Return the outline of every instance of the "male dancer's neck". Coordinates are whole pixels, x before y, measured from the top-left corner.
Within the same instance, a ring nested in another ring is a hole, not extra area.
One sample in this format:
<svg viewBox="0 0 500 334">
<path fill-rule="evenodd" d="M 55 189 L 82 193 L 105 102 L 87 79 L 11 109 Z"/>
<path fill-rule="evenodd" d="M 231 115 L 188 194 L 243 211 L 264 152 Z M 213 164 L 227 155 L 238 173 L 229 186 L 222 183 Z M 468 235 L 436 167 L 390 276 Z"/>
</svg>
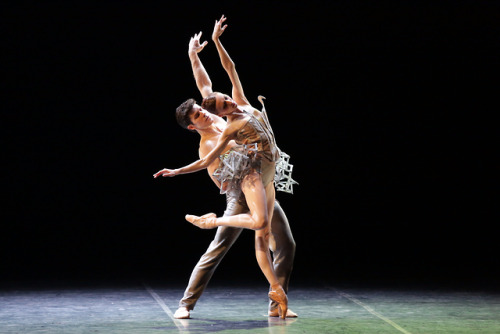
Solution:
<svg viewBox="0 0 500 334">
<path fill-rule="evenodd" d="M 224 131 L 218 127 L 214 124 L 213 123 L 210 127 L 203 129 L 197 129 L 197 130 L 201 137 L 208 136 L 212 136 L 219 135 Z"/>
</svg>

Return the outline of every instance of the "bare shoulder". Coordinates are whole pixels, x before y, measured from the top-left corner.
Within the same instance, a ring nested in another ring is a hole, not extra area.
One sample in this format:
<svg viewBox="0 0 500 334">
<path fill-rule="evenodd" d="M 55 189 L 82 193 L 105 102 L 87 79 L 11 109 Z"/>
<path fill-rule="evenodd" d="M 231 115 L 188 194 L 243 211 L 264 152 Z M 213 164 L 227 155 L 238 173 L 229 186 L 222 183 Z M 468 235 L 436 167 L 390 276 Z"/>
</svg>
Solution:
<svg viewBox="0 0 500 334">
<path fill-rule="evenodd" d="M 248 121 L 249 116 L 245 115 L 242 115 L 237 118 L 233 119 L 229 122 L 227 124 L 226 129 L 223 131 L 228 133 L 226 134 L 232 137 L 241 129 L 241 128 L 245 126 Z"/>
<path fill-rule="evenodd" d="M 203 158 L 211 152 L 215 147 L 216 146 L 218 137 L 216 138 L 211 138 L 203 139 L 200 141 L 199 150 L 199 154 L 200 158 Z"/>
<path fill-rule="evenodd" d="M 248 105 L 241 108 L 245 110 L 245 111 L 251 114 L 252 114 L 257 117 L 261 116 L 261 112 L 257 109 L 250 105 Z"/>
<path fill-rule="evenodd" d="M 241 120 L 239 119 L 234 119 L 232 120 L 227 122 L 226 126 L 221 135 L 224 139 L 226 138 L 233 139 L 241 126 L 240 124 Z"/>
</svg>

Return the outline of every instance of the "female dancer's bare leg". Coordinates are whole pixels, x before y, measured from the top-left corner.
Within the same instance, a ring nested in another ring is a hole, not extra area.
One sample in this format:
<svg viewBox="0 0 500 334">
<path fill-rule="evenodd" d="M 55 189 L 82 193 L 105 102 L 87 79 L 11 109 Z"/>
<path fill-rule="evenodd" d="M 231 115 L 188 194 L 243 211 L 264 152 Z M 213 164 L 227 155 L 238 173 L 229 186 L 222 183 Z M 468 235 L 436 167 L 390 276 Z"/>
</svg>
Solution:
<svg viewBox="0 0 500 334">
<path fill-rule="evenodd" d="M 218 226 L 228 226 L 248 228 L 255 230 L 255 249 L 257 261 L 263 273 L 271 286 L 269 297 L 279 304 L 280 317 L 285 318 L 287 311 L 287 297 L 275 273 L 269 249 L 270 224 L 274 208 L 275 192 L 273 181 L 264 187 L 261 176 L 258 172 L 254 171 L 244 178 L 241 184 L 241 187 L 246 199 L 247 204 L 250 210 L 250 214 L 243 214 L 232 216 L 217 218 L 213 215 L 205 215 L 200 218 L 195 216 L 186 216 L 187 220 L 200 227 L 211 228 Z"/>
<path fill-rule="evenodd" d="M 255 246 L 256 258 L 260 268 L 271 286 L 271 290 L 268 296 L 273 300 L 278 303 L 279 313 L 282 318 L 286 317 L 288 306 L 288 302 L 287 297 L 275 273 L 269 248 L 269 241 L 272 217 L 274 209 L 275 193 L 274 182 L 270 182 L 265 188 L 263 184 L 261 176 L 258 172 L 253 172 L 244 178 L 241 185 L 248 206 L 250 210 L 251 219 L 259 225 L 262 224 L 266 226 L 261 229 L 255 230 Z"/>
<path fill-rule="evenodd" d="M 286 317 L 288 306 L 288 302 L 286 294 L 279 281 L 275 272 L 269 248 L 269 241 L 271 226 L 271 222 L 274 209 L 275 193 L 274 184 L 271 182 L 264 188 L 260 174 L 254 173 L 245 178 L 242 183 L 242 190 L 244 194 L 253 219 L 256 221 L 263 220 L 266 222 L 265 227 L 255 231 L 255 249 L 257 261 L 260 267 L 271 287 L 271 291 L 269 293 L 269 297 L 277 303 L 278 303 L 279 313 L 282 318 Z"/>
<path fill-rule="evenodd" d="M 275 192 L 273 183 L 271 182 L 264 189 L 261 176 L 257 171 L 253 171 L 243 179 L 241 186 L 242 190 L 245 195 L 247 203 L 250 209 L 250 213 L 238 214 L 238 215 L 222 217 L 217 218 L 215 214 L 207 214 L 200 217 L 192 215 L 186 215 L 186 220 L 203 229 L 211 229 L 220 226 L 225 226 L 238 227 L 255 230 L 264 229 L 270 225 L 274 204 Z"/>
<path fill-rule="evenodd" d="M 265 227 L 255 231 L 255 243 L 256 257 L 260 267 L 270 284 L 271 285 L 280 284 L 275 274 L 269 249 L 270 224 L 272 217 L 274 205 L 274 187 L 271 182 L 265 189 L 259 173 L 253 173 L 245 177 L 241 185 L 242 190 L 245 195 L 246 201 L 249 208 L 252 219 L 257 222 L 264 222 Z"/>
<path fill-rule="evenodd" d="M 271 285 L 277 284 L 278 280 L 273 268 L 269 248 L 270 224 L 274 206 L 275 192 L 273 183 L 271 181 L 265 188 L 263 184 L 261 176 L 258 172 L 254 171 L 244 177 L 241 183 L 241 188 L 246 200 L 250 213 L 217 218 L 209 214 L 201 217 L 191 216 L 185 216 L 189 221 L 200 227 L 209 227 L 205 225 L 240 227 L 254 229 L 256 233 L 255 238 L 256 256 L 260 267 Z"/>
</svg>

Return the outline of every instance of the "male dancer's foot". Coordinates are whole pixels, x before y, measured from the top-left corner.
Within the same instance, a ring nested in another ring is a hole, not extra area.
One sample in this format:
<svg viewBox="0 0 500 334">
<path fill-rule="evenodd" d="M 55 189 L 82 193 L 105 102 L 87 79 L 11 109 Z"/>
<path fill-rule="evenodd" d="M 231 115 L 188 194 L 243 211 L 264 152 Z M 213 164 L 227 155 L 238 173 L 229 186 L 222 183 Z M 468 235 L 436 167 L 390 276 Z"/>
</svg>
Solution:
<svg viewBox="0 0 500 334">
<path fill-rule="evenodd" d="M 207 229 L 212 229 L 217 227 L 216 222 L 216 218 L 217 218 L 215 213 L 209 213 L 200 217 L 193 215 L 187 215 L 186 214 L 185 219 L 194 225 L 200 227 L 198 228 Z"/>
<path fill-rule="evenodd" d="M 174 318 L 179 319 L 189 319 L 190 317 L 190 311 L 185 307 L 179 307 L 174 314 Z"/>
</svg>

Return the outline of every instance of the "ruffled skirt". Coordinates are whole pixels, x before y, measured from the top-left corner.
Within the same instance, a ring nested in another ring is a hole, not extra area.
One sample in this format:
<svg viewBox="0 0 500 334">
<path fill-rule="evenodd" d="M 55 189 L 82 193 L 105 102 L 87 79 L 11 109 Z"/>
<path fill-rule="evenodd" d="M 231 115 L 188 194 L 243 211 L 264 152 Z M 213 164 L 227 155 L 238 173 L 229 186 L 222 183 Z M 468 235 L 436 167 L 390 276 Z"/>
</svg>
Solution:
<svg viewBox="0 0 500 334">
<path fill-rule="evenodd" d="M 235 196 L 241 196 L 241 183 L 245 176 L 254 170 L 261 174 L 264 187 L 274 180 L 277 190 L 286 192 L 293 193 L 293 185 L 298 183 L 290 177 L 294 166 L 288 163 L 290 156 L 283 152 L 280 152 L 280 157 L 276 163 L 265 158 L 260 155 L 257 148 L 257 144 L 245 145 L 235 147 L 225 154 L 220 156 L 220 162 L 219 166 L 213 174 L 221 184 L 221 193 L 228 192 Z"/>
</svg>

